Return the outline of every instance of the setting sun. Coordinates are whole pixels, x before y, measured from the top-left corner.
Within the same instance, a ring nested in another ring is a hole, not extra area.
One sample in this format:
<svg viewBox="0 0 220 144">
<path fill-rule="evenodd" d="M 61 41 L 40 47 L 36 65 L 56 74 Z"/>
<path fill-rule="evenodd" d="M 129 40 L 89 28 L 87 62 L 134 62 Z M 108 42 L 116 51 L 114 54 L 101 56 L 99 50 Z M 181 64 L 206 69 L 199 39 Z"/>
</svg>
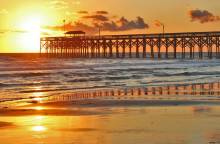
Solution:
<svg viewBox="0 0 220 144">
<path fill-rule="evenodd" d="M 40 33 L 41 29 L 41 19 L 38 17 L 31 17 L 31 18 L 24 20 L 21 22 L 21 29 L 25 30 L 26 31 L 31 32 Z"/>
</svg>

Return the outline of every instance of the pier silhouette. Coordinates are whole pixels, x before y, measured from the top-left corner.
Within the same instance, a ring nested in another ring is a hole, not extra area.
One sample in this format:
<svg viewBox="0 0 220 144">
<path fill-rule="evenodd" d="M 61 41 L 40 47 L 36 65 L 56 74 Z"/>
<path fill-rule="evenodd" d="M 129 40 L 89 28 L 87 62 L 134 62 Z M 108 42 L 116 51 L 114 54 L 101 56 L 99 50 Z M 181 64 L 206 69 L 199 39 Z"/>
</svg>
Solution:
<svg viewBox="0 0 220 144">
<path fill-rule="evenodd" d="M 164 59 L 173 58 L 173 59 L 180 58 L 187 58 L 191 59 L 198 58 L 200 59 L 205 58 L 220 58 L 220 32 L 196 32 L 176 33 L 154 34 L 144 34 L 122 35 L 114 35 L 92 36 L 87 36 L 79 30 L 75 32 L 80 32 L 79 34 L 75 33 L 66 33 L 70 34 L 62 37 L 42 37 L 40 40 L 40 53 L 45 53 L 49 57 L 61 57 L 84 58 L 133 58 L 131 57 L 140 58 L 148 58 L 148 54 L 151 59 L 159 58 L 157 59 L 166 58 Z M 180 55 L 178 58 L 178 53 Z"/>
</svg>

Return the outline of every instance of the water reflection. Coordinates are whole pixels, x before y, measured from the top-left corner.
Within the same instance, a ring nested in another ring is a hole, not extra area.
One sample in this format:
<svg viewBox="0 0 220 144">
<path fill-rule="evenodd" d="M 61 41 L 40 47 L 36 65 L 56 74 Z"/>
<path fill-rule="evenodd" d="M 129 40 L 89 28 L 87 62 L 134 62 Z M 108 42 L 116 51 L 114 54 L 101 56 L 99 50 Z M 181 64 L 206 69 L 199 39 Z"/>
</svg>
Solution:
<svg viewBox="0 0 220 144">
<path fill-rule="evenodd" d="M 32 103 L 42 103 L 45 97 L 46 97 L 46 93 L 40 92 L 42 91 L 42 87 L 40 86 L 36 86 L 35 88 L 34 86 L 34 91 L 35 92 L 31 93 Z"/>
<path fill-rule="evenodd" d="M 31 130 L 37 132 L 43 132 L 47 130 L 47 129 L 44 125 L 44 124 L 46 120 L 44 116 L 37 116 L 33 119 L 34 123 L 34 126 L 32 126 Z"/>
<path fill-rule="evenodd" d="M 44 102 L 64 101 L 68 101 L 82 99 L 106 99 L 113 100 L 111 99 L 118 100 L 134 100 L 138 99 L 155 100 L 220 100 L 220 82 L 216 82 L 214 83 L 204 83 L 188 84 L 180 85 L 151 87 L 139 87 L 131 88 L 111 89 L 101 90 L 83 91 L 75 92 L 67 94 L 57 95 L 49 97 L 46 100 L 45 98 Z"/>
<path fill-rule="evenodd" d="M 111 113 L 104 116 L 97 115 L 85 116 L 47 116 L 13 117 L 1 117 L 1 121 L 10 121 L 19 126 L 14 129 L 0 130 L 0 135 L 1 143 L 14 143 L 15 139 L 19 143 L 28 143 L 32 144 L 41 143 L 49 143 L 53 144 L 56 143 L 61 144 L 59 143 L 96 144 L 100 143 L 111 144 L 125 144 L 133 142 L 138 144 L 151 143 L 158 144 L 167 143 L 172 144 L 176 143 L 181 144 L 203 144 L 211 142 L 219 143 L 219 131 L 220 127 L 219 123 L 220 117 L 218 116 L 220 109 L 219 107 L 213 107 L 213 110 L 208 113 L 203 113 L 199 115 L 192 114 L 193 112 L 191 107 L 183 107 L 162 107 L 130 108 L 113 108 Z M 106 109 L 102 110 L 106 112 Z"/>
<path fill-rule="evenodd" d="M 45 109 L 45 108 L 41 106 L 36 106 L 38 107 L 34 107 L 34 109 L 40 111 L 44 109 Z"/>
<path fill-rule="evenodd" d="M 46 131 L 46 127 L 42 126 L 33 126 L 32 129 L 32 131 L 39 132 L 41 132 Z"/>
</svg>

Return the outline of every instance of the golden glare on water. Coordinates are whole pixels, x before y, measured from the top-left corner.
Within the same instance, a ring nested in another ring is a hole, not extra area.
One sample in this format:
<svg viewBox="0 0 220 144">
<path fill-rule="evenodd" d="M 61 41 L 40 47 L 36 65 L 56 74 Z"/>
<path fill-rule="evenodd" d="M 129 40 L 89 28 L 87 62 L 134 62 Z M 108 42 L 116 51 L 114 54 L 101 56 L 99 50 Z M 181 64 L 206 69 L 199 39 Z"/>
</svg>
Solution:
<svg viewBox="0 0 220 144">
<path fill-rule="evenodd" d="M 41 106 L 34 107 L 35 110 L 40 110 L 38 111 L 43 110 L 45 109 L 45 108 Z"/>
<path fill-rule="evenodd" d="M 45 93 L 41 92 L 37 92 L 42 90 L 42 87 L 40 86 L 36 86 L 35 88 L 34 86 L 34 90 L 37 91 L 32 93 L 33 101 L 38 102 L 36 103 L 40 103 L 45 99 L 43 98 L 45 95 Z"/>
<path fill-rule="evenodd" d="M 42 132 L 47 130 L 46 127 L 42 126 L 38 125 L 40 126 L 34 126 L 32 127 L 32 131 L 38 132 Z"/>
<path fill-rule="evenodd" d="M 44 98 L 37 97 L 35 98 L 33 98 L 33 100 L 39 103 L 41 103 L 43 99 Z"/>
<path fill-rule="evenodd" d="M 37 116 L 32 120 L 34 121 L 36 125 L 31 128 L 32 131 L 37 132 L 43 132 L 47 130 L 47 129 L 43 124 L 45 121 L 46 120 L 44 116 L 39 116 L 41 115 Z"/>
</svg>

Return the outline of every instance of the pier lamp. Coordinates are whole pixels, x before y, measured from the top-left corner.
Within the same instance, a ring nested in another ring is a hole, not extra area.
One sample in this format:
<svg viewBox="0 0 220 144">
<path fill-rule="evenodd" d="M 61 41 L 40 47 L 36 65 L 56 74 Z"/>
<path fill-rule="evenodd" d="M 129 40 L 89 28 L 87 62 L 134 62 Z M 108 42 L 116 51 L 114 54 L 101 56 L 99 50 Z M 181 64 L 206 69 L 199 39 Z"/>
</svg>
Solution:
<svg viewBox="0 0 220 144">
<path fill-rule="evenodd" d="M 163 37 L 165 33 L 165 27 L 164 23 L 160 22 L 159 20 L 155 20 L 155 25 L 158 27 L 162 27 L 163 32 L 162 30 L 163 33 Z"/>
<path fill-rule="evenodd" d="M 99 38 L 101 35 L 101 27 L 99 25 L 98 29 L 99 33 Z"/>
<path fill-rule="evenodd" d="M 64 18 L 63 23 L 63 29 L 65 33 L 65 24 L 66 20 Z"/>
</svg>

